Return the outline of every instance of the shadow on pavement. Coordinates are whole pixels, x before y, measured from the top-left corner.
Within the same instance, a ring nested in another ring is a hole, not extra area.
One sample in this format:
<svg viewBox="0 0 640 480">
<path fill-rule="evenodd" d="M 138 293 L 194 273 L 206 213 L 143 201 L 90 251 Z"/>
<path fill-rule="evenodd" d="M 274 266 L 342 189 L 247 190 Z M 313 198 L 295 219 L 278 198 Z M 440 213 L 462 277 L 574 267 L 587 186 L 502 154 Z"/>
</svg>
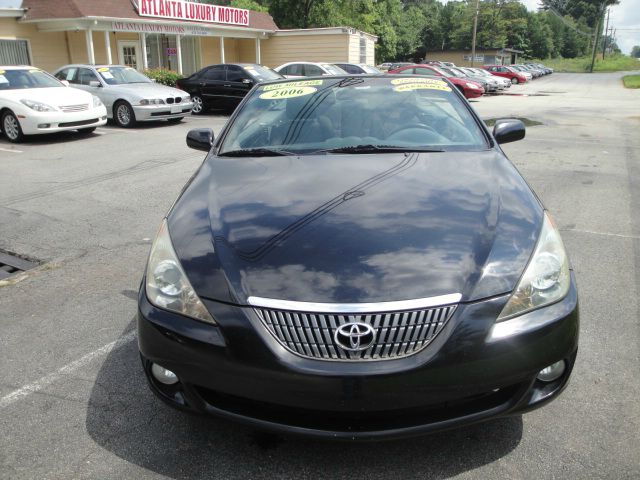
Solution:
<svg viewBox="0 0 640 480">
<path fill-rule="evenodd" d="M 100 370 L 92 390 L 87 412 L 86 426 L 89 434 L 97 444 L 128 462 L 168 477 L 178 479 L 205 478 L 340 478 L 344 477 L 359 478 L 376 477 L 381 478 L 447 478 L 492 462 L 508 454 L 520 443 L 523 428 L 521 416 L 501 419 L 474 426 L 424 437 L 380 443 L 337 443 L 266 434 L 220 419 L 192 415 L 174 410 L 155 397 L 147 387 L 140 363 L 136 341 L 131 341 L 110 353 Z M 126 331 L 136 327 L 133 321 Z"/>
</svg>

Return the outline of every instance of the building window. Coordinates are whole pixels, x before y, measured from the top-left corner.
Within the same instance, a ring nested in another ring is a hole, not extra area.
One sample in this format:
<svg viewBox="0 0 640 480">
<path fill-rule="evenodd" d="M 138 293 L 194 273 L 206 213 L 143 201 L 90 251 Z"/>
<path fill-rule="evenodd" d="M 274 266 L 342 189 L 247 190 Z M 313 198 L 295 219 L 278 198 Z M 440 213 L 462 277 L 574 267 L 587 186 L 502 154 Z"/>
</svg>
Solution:
<svg viewBox="0 0 640 480">
<path fill-rule="evenodd" d="M 366 64 L 367 62 L 367 44 L 366 37 L 362 34 L 360 34 L 360 59 L 359 63 Z"/>
<path fill-rule="evenodd" d="M 146 36 L 147 50 L 147 62 L 149 69 L 160 68 L 178 71 L 177 44 L 175 35 L 154 34 Z M 181 47 L 183 74 L 189 75 L 199 70 L 199 44 L 198 39 L 191 37 L 181 37 Z"/>
<path fill-rule="evenodd" d="M 31 62 L 29 54 L 28 43 L 26 40 L 6 40 L 2 39 L 0 42 L 0 65 L 31 65 Z"/>
</svg>

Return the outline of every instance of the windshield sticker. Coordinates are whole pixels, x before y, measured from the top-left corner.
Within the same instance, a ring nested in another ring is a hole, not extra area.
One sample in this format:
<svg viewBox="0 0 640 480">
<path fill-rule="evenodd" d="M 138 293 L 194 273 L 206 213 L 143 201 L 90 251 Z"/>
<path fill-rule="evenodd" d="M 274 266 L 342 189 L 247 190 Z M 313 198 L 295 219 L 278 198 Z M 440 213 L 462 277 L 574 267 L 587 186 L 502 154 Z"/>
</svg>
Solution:
<svg viewBox="0 0 640 480">
<path fill-rule="evenodd" d="M 277 90 L 284 89 L 300 87 L 315 86 L 319 86 L 323 85 L 323 80 L 311 80 L 307 81 L 290 82 L 271 85 L 268 85 L 263 88 L 264 93 L 265 92 L 273 90 Z"/>
<path fill-rule="evenodd" d="M 98 68 L 97 71 L 100 72 L 108 72 L 109 70 L 109 68 L 105 67 L 101 67 L 103 68 Z"/>
<path fill-rule="evenodd" d="M 0 74 L 4 74 L 6 72 L 4 70 L 0 70 Z"/>
<path fill-rule="evenodd" d="M 293 98 L 303 96 L 309 95 L 318 92 L 316 88 L 308 86 L 304 86 L 300 87 L 288 88 L 283 88 L 263 93 L 258 98 L 264 99 L 273 100 Z"/>
<path fill-rule="evenodd" d="M 420 83 L 425 84 L 434 84 L 443 86 L 447 86 L 446 82 L 442 80 L 429 78 L 423 78 L 418 77 L 414 78 L 402 78 L 390 80 L 393 85 L 412 84 L 416 84 Z"/>
<path fill-rule="evenodd" d="M 438 90 L 441 91 L 451 92 L 451 88 L 444 84 L 414 83 L 405 84 L 394 87 L 393 90 L 397 92 L 405 92 L 424 89 Z"/>
<path fill-rule="evenodd" d="M 112 79 L 114 78 L 112 74 L 110 72 L 106 71 L 102 72 L 101 73 L 102 77 L 108 80 Z"/>
</svg>

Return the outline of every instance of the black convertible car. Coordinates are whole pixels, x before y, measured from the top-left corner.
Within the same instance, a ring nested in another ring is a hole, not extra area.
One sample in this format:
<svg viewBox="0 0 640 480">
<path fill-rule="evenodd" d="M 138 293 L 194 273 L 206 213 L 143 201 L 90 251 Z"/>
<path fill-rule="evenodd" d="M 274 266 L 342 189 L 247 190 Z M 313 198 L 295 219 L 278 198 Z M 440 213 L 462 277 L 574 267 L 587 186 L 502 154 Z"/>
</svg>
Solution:
<svg viewBox="0 0 640 480">
<path fill-rule="evenodd" d="M 566 386 L 576 358 L 579 326 L 576 284 L 563 244 L 552 218 L 498 145 L 523 138 L 526 130 L 520 120 L 499 120 L 491 133 L 459 92 L 448 81 L 415 75 L 327 77 L 259 84 L 247 95 L 215 142 L 211 129 L 191 130 L 186 143 L 209 154 L 164 219 L 154 242 L 139 293 L 138 333 L 141 358 L 151 389 L 166 402 L 179 408 L 223 416 L 258 428 L 330 438 L 371 439 L 414 435 L 532 410 L 557 397 Z"/>
</svg>

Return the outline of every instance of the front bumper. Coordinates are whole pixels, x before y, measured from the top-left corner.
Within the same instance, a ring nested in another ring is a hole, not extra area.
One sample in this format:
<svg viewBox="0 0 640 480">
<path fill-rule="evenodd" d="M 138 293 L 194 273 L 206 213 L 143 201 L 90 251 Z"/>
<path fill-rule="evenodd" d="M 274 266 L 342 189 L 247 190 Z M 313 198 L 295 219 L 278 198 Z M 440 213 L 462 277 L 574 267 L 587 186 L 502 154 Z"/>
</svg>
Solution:
<svg viewBox="0 0 640 480">
<path fill-rule="evenodd" d="M 63 112 L 43 112 L 31 111 L 23 113 L 17 113 L 18 118 L 22 130 L 25 135 L 43 134 L 101 126 L 107 123 L 107 114 L 105 106 L 101 106 L 78 112 L 67 113 Z"/>
<path fill-rule="evenodd" d="M 136 121 L 141 122 L 184 117 L 190 113 L 193 106 L 193 102 L 185 102 L 178 104 L 146 105 L 142 106 L 138 105 L 133 106 L 135 114 Z"/>
<path fill-rule="evenodd" d="M 310 436 L 349 439 L 377 439 L 417 435 L 523 412 L 540 406 L 556 397 L 566 386 L 576 357 L 578 341 L 578 309 L 574 282 L 569 295 L 561 302 L 527 314 L 544 325 L 532 331 L 497 340 L 489 339 L 495 319 L 509 296 L 461 305 L 443 330 L 427 348 L 416 354 L 402 359 L 364 362 L 331 362 L 302 358 L 285 350 L 261 325 L 252 309 L 204 301 L 220 326 L 213 326 L 158 309 L 149 304 L 142 290 L 139 299 L 138 325 L 139 345 L 145 371 L 152 390 L 165 401 L 177 407 L 226 417 L 257 428 Z M 541 369 L 564 358 L 567 369 L 555 382 L 545 383 L 535 379 Z M 171 386 L 159 384 L 149 372 L 152 362 L 175 372 L 181 382 Z"/>
</svg>

